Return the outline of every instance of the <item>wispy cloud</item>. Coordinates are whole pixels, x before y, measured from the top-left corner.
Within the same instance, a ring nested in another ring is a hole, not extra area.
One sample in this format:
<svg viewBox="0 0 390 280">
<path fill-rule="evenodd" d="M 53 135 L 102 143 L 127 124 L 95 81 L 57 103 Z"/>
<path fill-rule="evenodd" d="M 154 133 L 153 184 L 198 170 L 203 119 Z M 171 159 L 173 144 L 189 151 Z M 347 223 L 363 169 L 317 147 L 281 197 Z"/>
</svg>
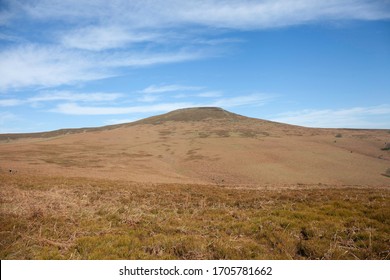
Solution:
<svg viewBox="0 0 390 280">
<path fill-rule="evenodd" d="M 12 17 L 16 15 L 16 9 L 13 9 L 13 7 L 9 7 L 8 9 L 5 7 L 1 7 L 0 12 L 0 26 L 2 25 L 6 25 L 12 18 Z M 3 1 L 5 2 L 11 2 L 9 1 Z M 8 3 L 6 4 L 10 5 Z M 1 4 L 3 4 L 2 2 Z"/>
<path fill-rule="evenodd" d="M 125 118 L 121 119 L 109 119 L 104 122 L 105 125 L 113 125 L 118 124 L 129 123 L 139 120 L 137 119 L 132 119 Z"/>
<path fill-rule="evenodd" d="M 22 7 L 24 14 L 37 19 L 58 19 L 65 21 L 83 20 L 87 22 L 93 20 L 100 22 L 110 22 L 114 21 L 128 24 L 140 28 L 172 27 L 172 25 L 191 24 L 203 25 L 216 27 L 250 29 L 301 24 L 309 21 L 341 19 L 354 19 L 371 20 L 389 18 L 389 6 L 388 1 L 356 0 L 325 0 L 321 1 L 303 0 L 296 1 L 284 0 L 245 1 L 225 0 L 211 0 L 207 1 L 199 0 L 188 1 L 174 0 L 157 1 L 149 0 L 135 0 L 129 1 L 125 0 L 111 1 L 97 0 L 93 1 L 87 0 L 37 0 L 30 4 L 27 0 Z M 116 18 L 111 17 L 116 14 Z"/>
<path fill-rule="evenodd" d="M 204 49 L 190 49 L 184 48 L 173 51 L 166 52 L 156 51 L 144 51 L 136 52 L 138 51 L 131 52 L 127 51 L 119 52 L 114 52 L 104 56 L 100 57 L 100 61 L 96 60 L 95 63 L 100 66 L 106 68 L 136 67 L 150 66 L 155 65 L 161 64 L 176 63 L 181 62 L 201 59 L 207 57 L 213 56 L 215 54 Z"/>
<path fill-rule="evenodd" d="M 14 35 L 4 34 L 5 33 L 0 33 L 0 41 L 13 42 L 24 42 L 24 40 L 23 39 L 19 37 Z"/>
<path fill-rule="evenodd" d="M 88 27 L 69 31 L 65 34 L 61 36 L 60 41 L 62 45 L 68 48 L 73 48 L 94 51 L 100 51 L 109 49 L 122 48 L 130 44 L 145 42 L 156 41 L 158 37 L 156 34 L 136 32 L 128 30 L 122 26 L 92 26 Z"/>
<path fill-rule="evenodd" d="M 24 100 L 18 99 L 3 99 L 1 100 L 0 101 L 0 107 L 10 107 L 17 106 L 21 105 L 25 103 Z"/>
<path fill-rule="evenodd" d="M 110 76 L 108 69 L 97 68 L 94 64 L 92 59 L 79 53 L 69 51 L 56 47 L 52 47 L 33 45 L 26 45 L 15 48 L 4 50 L 0 52 L 0 90 L 5 90 L 11 88 L 16 88 L 32 86 L 42 86 L 46 87 L 72 83 L 78 81 L 85 81 L 98 79 Z"/>
<path fill-rule="evenodd" d="M 211 103 L 210 105 L 218 107 L 228 108 L 232 107 L 236 107 L 246 105 L 258 106 L 263 105 L 268 102 L 274 98 L 274 96 L 267 94 L 249 94 L 251 95 L 237 96 L 238 97 L 222 98 L 217 100 Z"/>
<path fill-rule="evenodd" d="M 16 115 L 12 113 L 8 112 L 0 112 L 0 133 L 8 133 L 15 132 L 18 130 L 14 127 L 15 121 L 16 123 L 19 119 L 20 118 Z"/>
<path fill-rule="evenodd" d="M 91 102 L 112 101 L 122 97 L 125 95 L 122 93 L 103 93 L 99 92 L 85 93 L 78 93 L 67 91 L 47 91 L 26 100 L 30 102 L 35 102 L 58 101 L 68 101 L 77 102 L 75 101 Z"/>
<path fill-rule="evenodd" d="M 379 105 L 381 106 L 363 107 L 358 107 L 335 110 L 333 109 L 313 110 L 313 109 L 282 113 L 278 115 L 271 117 L 271 120 L 279 122 L 311 127 L 336 128 L 390 128 L 390 105 Z M 381 121 L 376 120 L 377 116 L 381 116 Z"/>
<path fill-rule="evenodd" d="M 351 19 L 370 20 L 390 18 L 389 7 L 382 1 L 354 0 L 332 0 L 322 1 L 302 0 L 298 1 L 280 0 L 268 0 L 264 1 L 200 1 L 196 3 L 197 7 L 187 7 L 187 11 L 179 10 L 180 18 L 184 21 L 211 26 L 238 29 L 261 29 L 288 26 L 308 23 L 317 21 L 341 19 Z"/>
<path fill-rule="evenodd" d="M 2 125 L 6 123 L 8 121 L 17 119 L 17 116 L 15 114 L 8 112 L 0 112 L 0 125 Z"/>
<path fill-rule="evenodd" d="M 9 107 L 22 105 L 27 104 L 34 104 L 46 102 L 60 101 L 77 102 L 87 102 L 89 103 L 94 102 L 113 101 L 125 96 L 121 93 L 99 93 L 94 92 L 88 93 L 79 93 L 68 91 L 46 91 L 34 96 L 29 98 L 21 99 L 0 99 L 0 107 Z"/>
<path fill-rule="evenodd" d="M 189 86 L 179 85 L 173 84 L 175 85 L 162 85 L 160 86 L 152 85 L 140 91 L 140 93 L 144 93 L 148 94 L 153 93 L 175 92 L 180 91 L 195 91 L 203 89 L 201 88 L 203 87 Z"/>
<path fill-rule="evenodd" d="M 198 97 L 211 98 L 220 97 L 224 94 L 222 92 L 218 91 L 209 91 L 205 92 L 202 92 L 197 94 L 196 96 Z"/>
<path fill-rule="evenodd" d="M 187 107 L 192 107 L 195 105 L 191 103 L 163 103 L 144 106 L 115 107 L 85 106 L 81 106 L 75 103 L 67 103 L 58 105 L 56 108 L 49 110 L 52 112 L 65 114 L 72 115 L 119 115 L 124 114 L 145 113 L 149 113 L 162 112 L 174 110 Z"/>
<path fill-rule="evenodd" d="M 216 98 L 224 96 L 222 91 L 204 91 L 206 92 L 201 92 L 189 93 L 187 92 L 183 93 L 179 93 L 172 96 L 174 98 L 180 99 L 185 98 L 193 97 L 204 98 Z M 204 88 L 200 88 L 198 89 L 202 89 Z"/>
<path fill-rule="evenodd" d="M 91 54 L 80 51 L 73 51 L 65 49 L 61 47 L 34 45 L 27 45 L 11 49 L 0 51 L 0 90 L 4 91 L 15 88 L 32 87 L 30 86 L 43 87 L 49 87 L 67 84 L 71 84 L 82 81 L 88 81 L 106 78 L 119 75 L 120 71 L 119 68 L 128 67 L 138 67 L 177 62 L 198 59 L 206 54 L 199 52 L 193 52 L 182 50 L 173 53 L 142 53 L 116 52 L 106 55 Z"/>
<path fill-rule="evenodd" d="M 160 97 L 156 95 L 145 95 L 143 96 L 138 98 L 137 100 L 140 102 L 146 102 L 151 103 L 149 102 L 154 102 L 160 99 Z"/>
</svg>

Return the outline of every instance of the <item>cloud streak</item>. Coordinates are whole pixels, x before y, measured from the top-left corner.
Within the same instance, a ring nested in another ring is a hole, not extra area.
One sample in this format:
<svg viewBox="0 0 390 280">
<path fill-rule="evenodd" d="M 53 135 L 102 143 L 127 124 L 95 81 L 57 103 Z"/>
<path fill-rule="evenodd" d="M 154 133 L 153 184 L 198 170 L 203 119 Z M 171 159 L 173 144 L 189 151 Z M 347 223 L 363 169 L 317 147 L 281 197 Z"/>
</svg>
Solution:
<svg viewBox="0 0 390 280">
<path fill-rule="evenodd" d="M 390 128 L 390 105 L 385 105 L 366 107 L 358 107 L 335 110 L 331 109 L 316 110 L 310 109 L 305 110 L 282 113 L 269 119 L 279 122 L 304 126 L 311 127 L 334 128 L 381 128 L 386 129 Z M 379 115 L 382 121 L 377 121 L 376 119 Z"/>
<path fill-rule="evenodd" d="M 153 0 L 134 0 L 130 1 L 124 0 L 111 1 L 97 0 L 93 1 L 87 0 L 37 0 L 32 2 L 19 0 L 20 6 L 24 14 L 35 19 L 44 20 L 60 19 L 62 21 L 72 21 L 77 20 L 101 22 L 117 22 L 130 25 L 136 28 L 165 28 L 185 24 L 238 29 L 254 29 L 287 26 L 322 20 L 347 19 L 373 20 L 389 18 L 389 5 L 388 1 L 356 0 L 325 0 L 321 1 L 305 0 L 292 1 L 288 0 L 269 0 L 257 1 L 245 0 L 241 1 L 231 0 L 194 0 L 190 1 L 172 0 L 159 1 Z M 116 15 L 115 19 L 111 15 Z"/>
<path fill-rule="evenodd" d="M 61 47 L 36 45 L 27 45 L 11 49 L 0 51 L 0 90 L 4 91 L 26 87 L 51 87 L 101 79 L 119 75 L 121 72 L 119 68 L 128 67 L 142 67 L 160 64 L 180 62 L 197 59 L 206 55 L 200 51 L 196 52 L 182 50 L 167 53 L 155 52 L 150 53 L 146 52 L 138 53 L 125 51 L 113 52 L 108 55 L 102 54 L 92 54 L 81 51 L 68 50 Z"/>
<path fill-rule="evenodd" d="M 100 51 L 112 49 L 122 48 L 132 44 L 155 41 L 158 39 L 158 35 L 150 33 L 146 33 L 134 32 L 121 26 L 92 26 L 84 28 L 69 31 L 60 38 L 60 42 L 64 47 L 92 51 Z"/>
<path fill-rule="evenodd" d="M 125 96 L 121 93 L 93 93 L 78 93 L 67 91 L 47 91 L 34 96 L 29 98 L 23 99 L 0 99 L 0 107 L 9 107 L 18 106 L 26 104 L 34 104 L 46 102 L 62 101 L 75 102 L 86 102 L 90 103 L 95 102 L 102 102 L 113 101 Z"/>
<path fill-rule="evenodd" d="M 192 107 L 195 105 L 191 103 L 186 103 L 163 103 L 150 105 L 140 106 L 118 107 L 81 106 L 75 103 L 67 103 L 58 105 L 58 106 L 50 111 L 52 112 L 65 114 L 70 115 L 120 115 L 124 114 L 147 113 L 162 112 L 174 110 L 186 107 Z"/>
<path fill-rule="evenodd" d="M 215 101 L 210 104 L 212 106 L 227 108 L 236 107 L 246 105 L 259 106 L 263 105 L 273 99 L 274 97 L 270 95 L 266 94 L 252 94 L 250 95 L 240 96 L 228 98 L 222 98 Z"/>
<path fill-rule="evenodd" d="M 19 117 L 16 115 L 10 112 L 0 112 L 0 133 L 7 133 L 16 132 L 15 125 L 16 122 L 19 121 Z"/>
<path fill-rule="evenodd" d="M 79 81 L 85 81 L 98 79 L 110 76 L 109 71 L 98 69 L 93 65 L 93 60 L 79 53 L 65 50 L 58 47 L 33 45 L 26 45 L 15 48 L 4 50 L 0 52 L 0 84 L 0 90 L 6 90 L 12 88 L 16 88 L 34 86 L 41 86 L 46 87 L 72 83 Z"/>
<path fill-rule="evenodd" d="M 175 85 L 164 85 L 160 86 L 152 85 L 140 91 L 140 93 L 150 94 L 153 93 L 163 93 L 168 92 L 187 91 L 195 91 L 200 90 L 203 88 L 201 87 L 189 86 L 177 85 L 173 84 Z"/>
</svg>

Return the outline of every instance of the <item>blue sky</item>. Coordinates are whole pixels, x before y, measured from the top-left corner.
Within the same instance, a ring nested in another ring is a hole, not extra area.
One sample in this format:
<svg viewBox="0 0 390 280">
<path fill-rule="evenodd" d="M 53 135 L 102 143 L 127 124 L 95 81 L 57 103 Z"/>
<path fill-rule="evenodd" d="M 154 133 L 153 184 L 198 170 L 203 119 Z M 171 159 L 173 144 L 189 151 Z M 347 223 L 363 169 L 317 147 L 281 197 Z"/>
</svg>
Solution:
<svg viewBox="0 0 390 280">
<path fill-rule="evenodd" d="M 132 121 L 180 108 L 202 106 L 218 106 L 233 112 L 253 117 L 312 127 L 390 128 L 390 1 L 369 0 L 296 0 L 233 1 L 225 0 L 164 1 L 142 0 L 125 1 L 81 0 L 0 0 L 0 133 L 45 131 L 62 128 L 99 126 Z"/>
</svg>

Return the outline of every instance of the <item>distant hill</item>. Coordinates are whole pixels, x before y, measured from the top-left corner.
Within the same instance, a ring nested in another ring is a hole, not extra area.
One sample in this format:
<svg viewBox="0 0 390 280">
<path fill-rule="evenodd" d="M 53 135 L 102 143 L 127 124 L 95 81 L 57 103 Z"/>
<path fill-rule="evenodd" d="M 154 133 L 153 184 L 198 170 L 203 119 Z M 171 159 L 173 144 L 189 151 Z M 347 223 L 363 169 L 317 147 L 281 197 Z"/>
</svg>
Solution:
<svg viewBox="0 0 390 280">
<path fill-rule="evenodd" d="M 23 138 L 49 138 L 72 134 L 101 131 L 143 124 L 151 124 L 155 125 L 170 121 L 187 122 L 196 121 L 200 121 L 208 119 L 222 119 L 232 121 L 237 121 L 247 119 L 249 118 L 230 112 L 218 107 L 196 107 L 192 108 L 188 108 L 175 110 L 168 113 L 154 116 L 139 120 L 134 122 L 96 127 L 74 128 L 66 128 L 52 131 L 29 133 L 12 133 L 0 134 L 0 141 L 9 140 L 13 140 Z"/>
<path fill-rule="evenodd" d="M 160 124 L 164 122 L 171 121 L 187 122 L 194 121 L 199 121 L 209 119 L 223 119 L 233 121 L 237 121 L 245 119 L 246 117 L 230 112 L 218 107 L 198 107 L 194 108 L 179 109 L 165 114 L 155 116 L 148 118 L 135 122 L 137 124 Z"/>
<path fill-rule="evenodd" d="M 18 169 L 18 174 L 45 174 L 49 176 L 61 176 L 122 179 L 139 182 L 172 183 L 200 183 L 224 185 L 240 185 L 244 184 L 265 185 L 314 184 L 349 185 L 390 185 L 389 177 L 383 175 L 390 166 L 390 150 L 383 149 L 390 140 L 390 134 L 384 130 L 360 130 L 307 128 L 246 117 L 215 107 L 203 107 L 182 109 L 130 123 L 92 128 L 64 129 L 48 132 L 21 134 L 0 134 L 0 170 Z"/>
</svg>

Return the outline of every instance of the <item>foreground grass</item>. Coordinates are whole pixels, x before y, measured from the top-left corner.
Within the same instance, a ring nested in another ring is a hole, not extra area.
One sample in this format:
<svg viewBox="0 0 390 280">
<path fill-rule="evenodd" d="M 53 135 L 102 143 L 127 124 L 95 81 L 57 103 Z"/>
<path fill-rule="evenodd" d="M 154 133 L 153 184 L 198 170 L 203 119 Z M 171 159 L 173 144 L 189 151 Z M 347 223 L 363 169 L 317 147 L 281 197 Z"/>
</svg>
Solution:
<svg viewBox="0 0 390 280">
<path fill-rule="evenodd" d="M 211 186 L 187 185 L 146 185 L 105 180 L 94 181 L 83 179 L 49 178 L 2 174 L 0 178 L 0 259 L 390 259 L 390 188 L 332 188 L 328 186 L 302 186 L 293 188 L 265 189 L 245 189 Z"/>
</svg>

